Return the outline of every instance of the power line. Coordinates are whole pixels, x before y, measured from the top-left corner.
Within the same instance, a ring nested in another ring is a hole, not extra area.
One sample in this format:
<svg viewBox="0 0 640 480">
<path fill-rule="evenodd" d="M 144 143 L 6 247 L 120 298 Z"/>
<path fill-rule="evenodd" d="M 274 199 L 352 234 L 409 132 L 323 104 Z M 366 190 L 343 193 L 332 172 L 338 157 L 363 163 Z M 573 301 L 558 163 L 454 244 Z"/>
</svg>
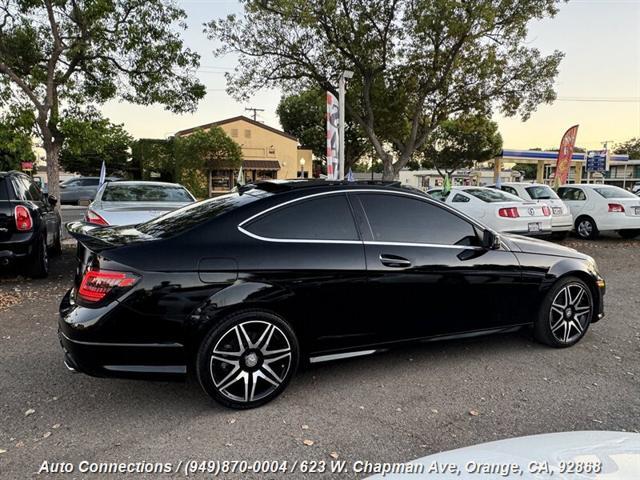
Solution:
<svg viewBox="0 0 640 480">
<path fill-rule="evenodd" d="M 256 121 L 257 121 L 257 112 L 264 112 L 265 110 L 266 109 L 248 107 L 244 109 L 246 110 L 244 111 L 252 111 L 253 113 L 253 120 Z"/>
</svg>

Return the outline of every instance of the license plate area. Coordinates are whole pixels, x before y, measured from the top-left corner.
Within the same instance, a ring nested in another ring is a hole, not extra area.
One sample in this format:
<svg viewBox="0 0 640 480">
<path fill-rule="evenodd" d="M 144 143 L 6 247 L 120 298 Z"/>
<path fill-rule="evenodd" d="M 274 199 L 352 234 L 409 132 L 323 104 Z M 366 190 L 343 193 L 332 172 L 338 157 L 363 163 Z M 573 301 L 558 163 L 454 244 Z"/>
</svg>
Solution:
<svg viewBox="0 0 640 480">
<path fill-rule="evenodd" d="M 528 231 L 531 232 L 536 232 L 540 231 L 540 224 L 537 222 L 533 222 L 535 223 L 529 223 L 528 226 Z"/>
<path fill-rule="evenodd" d="M 556 215 L 561 215 L 562 213 L 562 208 L 558 207 L 553 207 L 552 210 L 553 214 Z"/>
<path fill-rule="evenodd" d="M 639 216 L 640 216 L 640 206 L 636 206 L 635 208 L 634 206 L 634 215 Z"/>
</svg>

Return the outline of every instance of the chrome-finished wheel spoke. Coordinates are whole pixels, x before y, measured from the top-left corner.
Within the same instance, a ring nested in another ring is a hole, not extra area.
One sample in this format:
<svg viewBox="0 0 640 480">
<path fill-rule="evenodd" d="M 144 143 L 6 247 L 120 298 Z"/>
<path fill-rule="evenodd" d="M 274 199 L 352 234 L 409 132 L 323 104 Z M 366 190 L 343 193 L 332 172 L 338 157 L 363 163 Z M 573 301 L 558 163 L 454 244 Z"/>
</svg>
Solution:
<svg viewBox="0 0 640 480">
<path fill-rule="evenodd" d="M 253 344 L 250 339 L 243 325 L 244 324 L 239 324 L 236 328 L 236 333 L 242 349 L 245 350 L 253 347 Z"/>
<path fill-rule="evenodd" d="M 570 299 L 570 304 L 574 306 L 577 306 L 582 298 L 584 294 L 584 290 L 581 288 L 579 288 L 576 296 L 574 299 Z"/>
<path fill-rule="evenodd" d="M 244 401 L 247 402 L 252 401 L 254 396 L 255 386 L 254 375 L 247 372 L 242 372 L 242 376 L 244 380 Z"/>
<path fill-rule="evenodd" d="M 241 356 L 243 352 L 242 350 L 238 351 L 231 351 L 217 350 L 213 350 L 213 354 L 215 355 L 227 357 L 237 358 Z"/>
<path fill-rule="evenodd" d="M 565 343 L 569 341 L 570 335 L 571 323 L 569 322 L 564 322 L 565 329 L 564 330 L 563 336 L 563 340 Z"/>
<path fill-rule="evenodd" d="M 256 376 L 263 379 L 274 386 L 274 387 L 278 387 L 282 381 L 273 371 L 270 367 L 264 365 L 261 369 L 255 372 Z"/>
<path fill-rule="evenodd" d="M 214 379 L 215 386 L 220 390 L 225 390 L 234 383 L 239 380 L 243 372 L 237 373 L 241 369 L 237 365 L 230 373 L 219 382 L 216 383 Z"/>
<path fill-rule="evenodd" d="M 560 315 L 561 318 L 563 318 L 564 314 L 564 310 L 563 308 L 558 306 L 552 305 L 550 309 Z"/>
<path fill-rule="evenodd" d="M 553 306 L 563 309 L 567 307 L 569 303 L 568 301 L 569 299 L 567 289 L 565 286 L 558 294 L 552 303 Z M 562 295 L 564 296 L 564 303 L 561 304 L 557 302 L 559 302 L 561 294 Z"/>
<path fill-rule="evenodd" d="M 216 360 L 222 362 L 236 366 L 240 365 L 239 364 L 239 361 L 234 359 L 225 357 L 220 355 L 215 355 L 215 354 L 211 356 L 211 360 Z"/>
<path fill-rule="evenodd" d="M 583 328 L 582 324 L 578 321 L 577 320 L 572 322 L 571 323 L 576 330 L 577 330 L 578 334 L 581 334 L 583 330 Z"/>
<path fill-rule="evenodd" d="M 591 306 L 589 305 L 585 305 L 587 306 L 576 306 L 574 309 L 576 313 L 576 314 L 583 315 L 581 314 L 587 313 L 591 310 Z"/>
<path fill-rule="evenodd" d="M 557 329 L 565 323 L 563 319 L 561 317 L 555 324 L 551 325 L 551 329 L 554 334 Z"/>
<path fill-rule="evenodd" d="M 274 361 L 274 357 L 281 358 L 285 357 L 286 356 L 291 352 L 291 348 L 284 348 L 282 349 L 270 351 L 263 351 L 263 356 L 266 362 L 267 359 L 271 361 Z"/>
<path fill-rule="evenodd" d="M 264 331 L 261 335 L 259 339 L 255 343 L 255 348 L 262 350 L 270 341 L 274 331 L 275 331 L 275 326 L 271 324 L 267 324 L 267 326 Z"/>
</svg>

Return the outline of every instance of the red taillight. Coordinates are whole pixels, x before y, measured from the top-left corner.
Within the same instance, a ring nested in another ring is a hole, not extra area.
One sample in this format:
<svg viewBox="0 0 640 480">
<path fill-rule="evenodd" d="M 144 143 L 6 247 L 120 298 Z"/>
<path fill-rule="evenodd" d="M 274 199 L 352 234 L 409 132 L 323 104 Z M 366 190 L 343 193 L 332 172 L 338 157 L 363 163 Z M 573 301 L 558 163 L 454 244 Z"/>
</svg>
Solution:
<svg viewBox="0 0 640 480">
<path fill-rule="evenodd" d="M 19 231 L 28 231 L 32 229 L 33 225 L 33 221 L 30 213 L 28 209 L 21 205 L 19 205 L 14 208 L 14 213 L 16 228 Z"/>
<path fill-rule="evenodd" d="M 551 210 L 548 206 L 544 205 L 542 208 L 543 215 L 546 216 L 550 216 L 551 214 Z"/>
<path fill-rule="evenodd" d="M 85 221 L 92 224 L 104 226 L 108 226 L 109 225 L 107 221 L 93 210 L 88 210 L 85 214 Z"/>
<path fill-rule="evenodd" d="M 625 212 L 623 205 L 619 204 L 611 203 L 609 204 L 608 205 L 608 211 L 611 212 L 617 213 L 621 213 Z"/>
<path fill-rule="evenodd" d="M 89 302 L 98 302 L 102 300 L 115 288 L 125 288 L 133 286 L 140 278 L 130 273 L 113 271 L 88 270 L 84 275 L 78 291 L 78 296 L 83 300 Z"/>
<path fill-rule="evenodd" d="M 520 216 L 516 207 L 510 207 L 508 208 L 503 208 L 499 209 L 498 214 L 502 217 L 513 218 L 517 218 Z"/>
</svg>

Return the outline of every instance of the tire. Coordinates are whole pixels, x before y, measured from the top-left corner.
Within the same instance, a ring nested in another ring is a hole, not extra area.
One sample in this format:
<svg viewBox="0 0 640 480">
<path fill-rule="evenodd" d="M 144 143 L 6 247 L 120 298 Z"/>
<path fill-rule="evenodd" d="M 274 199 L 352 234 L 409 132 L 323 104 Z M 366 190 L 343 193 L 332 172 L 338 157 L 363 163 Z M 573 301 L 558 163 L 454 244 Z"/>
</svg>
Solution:
<svg viewBox="0 0 640 480">
<path fill-rule="evenodd" d="M 618 233 L 622 238 L 627 239 L 633 239 L 640 235 L 640 229 L 628 229 L 624 230 L 619 230 Z"/>
<path fill-rule="evenodd" d="M 53 247 L 52 245 L 51 252 L 52 256 L 57 256 L 61 255 L 62 251 L 62 245 L 61 241 L 62 235 L 62 224 L 60 223 L 57 233 L 55 237 Z"/>
<path fill-rule="evenodd" d="M 547 294 L 540 308 L 534 327 L 534 336 L 540 342 L 556 348 L 564 348 L 576 344 L 585 334 L 591 322 L 594 312 L 594 304 L 592 292 L 584 281 L 576 277 L 565 277 L 557 281 Z"/>
<path fill-rule="evenodd" d="M 258 407 L 274 399 L 284 390 L 297 369 L 299 361 L 299 344 L 295 334 L 289 324 L 282 318 L 272 313 L 259 310 L 245 310 L 228 316 L 210 330 L 202 342 L 197 355 L 196 364 L 197 377 L 204 391 L 216 401 L 227 407 L 237 409 L 246 409 Z"/>
<path fill-rule="evenodd" d="M 567 231 L 558 231 L 560 232 L 555 232 L 551 234 L 551 239 L 554 240 L 558 241 L 565 240 L 568 236 L 569 232 Z"/>
<path fill-rule="evenodd" d="M 599 231 L 594 220 L 590 217 L 586 216 L 582 216 L 577 219 L 575 223 L 575 230 L 578 237 L 582 239 L 586 239 L 591 240 L 596 239 L 599 235 Z"/>
<path fill-rule="evenodd" d="M 35 278 L 44 278 L 48 276 L 49 266 L 49 259 L 46 242 L 46 232 L 39 237 L 34 246 L 32 255 L 28 260 L 27 272 L 30 277 Z"/>
</svg>

